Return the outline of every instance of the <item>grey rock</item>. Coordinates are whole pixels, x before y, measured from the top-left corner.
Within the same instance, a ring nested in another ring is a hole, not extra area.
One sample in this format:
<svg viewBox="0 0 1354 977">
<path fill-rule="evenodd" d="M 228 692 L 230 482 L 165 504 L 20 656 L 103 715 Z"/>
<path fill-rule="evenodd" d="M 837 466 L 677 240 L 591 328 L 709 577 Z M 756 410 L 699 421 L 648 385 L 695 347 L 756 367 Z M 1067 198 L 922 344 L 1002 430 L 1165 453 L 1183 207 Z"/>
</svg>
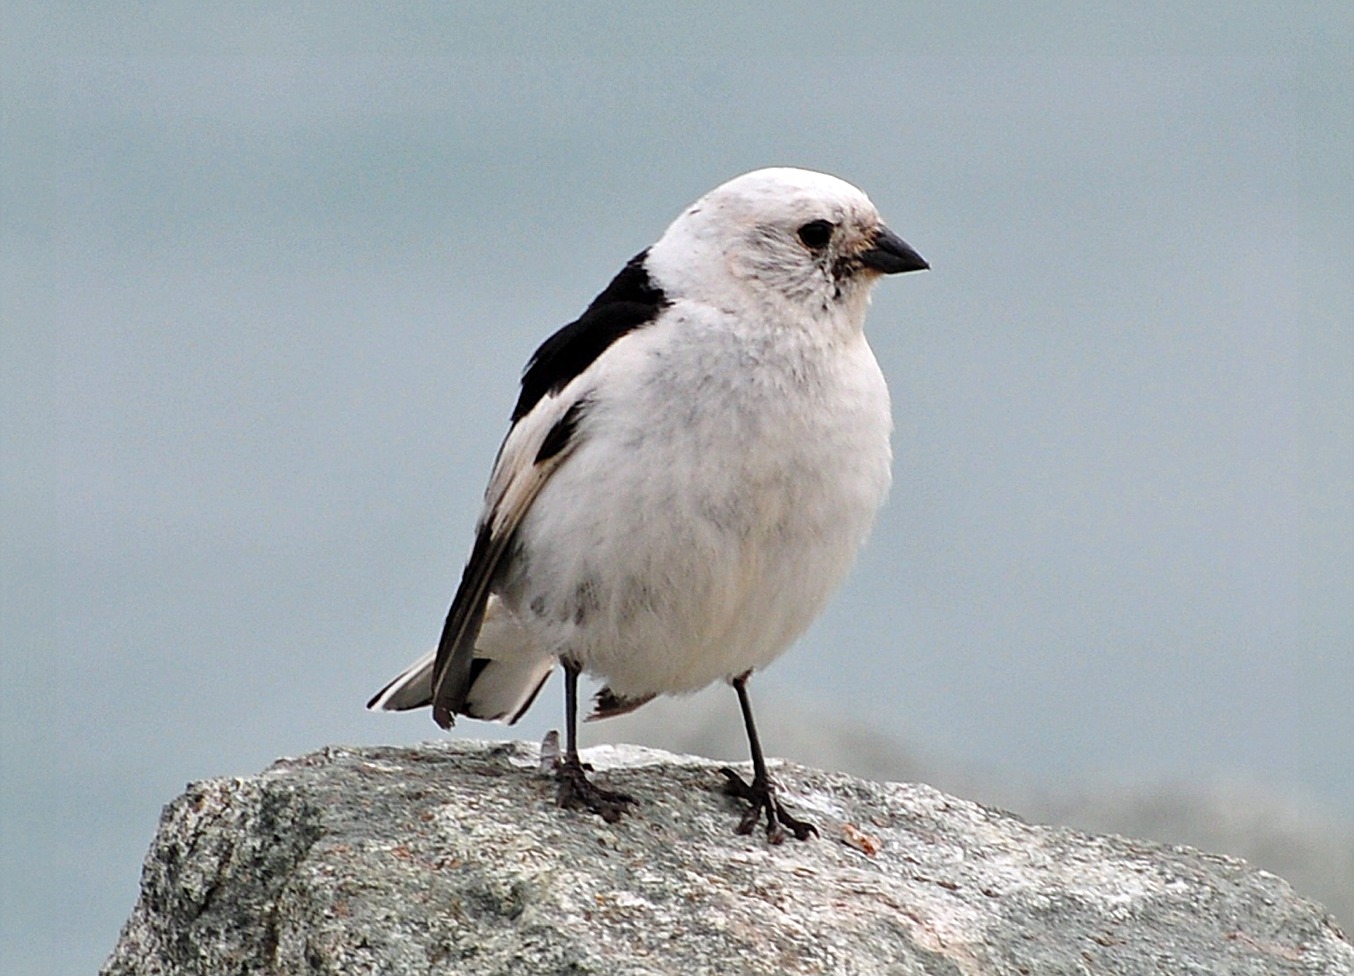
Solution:
<svg viewBox="0 0 1354 977">
<path fill-rule="evenodd" d="M 911 784 L 880 784 L 784 763 L 774 770 L 795 809 L 818 822 L 822 838 L 770 847 L 761 832 L 739 837 L 735 802 L 719 793 L 718 763 L 634 747 L 599 747 L 587 753 L 603 782 L 639 797 L 639 812 L 614 825 L 558 807 L 534 746 L 448 741 L 407 748 L 330 749 L 275 764 L 258 777 L 197 782 L 167 807 L 145 862 L 140 898 L 104 970 L 108 973 L 788 973 L 815 972 L 965 973 L 1352 973 L 1354 950 L 1322 907 L 1298 897 L 1284 881 L 1238 860 L 1185 848 L 1028 824 L 1015 816 Z"/>
<path fill-rule="evenodd" d="M 1262 779 L 1197 770 L 1186 781 L 1137 780 L 1109 769 L 1090 782 L 1061 775 L 1053 783 L 1021 778 L 1020 771 L 977 768 L 954 756 L 937 756 L 917 751 L 910 742 L 869 726 L 833 704 L 779 695 L 773 688 L 756 690 L 758 723 L 763 739 L 778 755 L 810 766 L 844 771 L 875 780 L 925 782 L 949 793 L 1020 812 L 1027 820 L 1070 826 L 1092 834 L 1115 834 L 1147 838 L 1236 856 L 1288 880 L 1299 892 L 1322 903 L 1347 928 L 1354 924 L 1354 824 L 1348 813 L 1331 807 L 1290 785 Z M 747 740 L 732 691 L 724 684 L 685 698 L 661 698 L 634 713 L 581 727 L 586 742 L 629 742 L 708 757 L 746 758 Z"/>
</svg>

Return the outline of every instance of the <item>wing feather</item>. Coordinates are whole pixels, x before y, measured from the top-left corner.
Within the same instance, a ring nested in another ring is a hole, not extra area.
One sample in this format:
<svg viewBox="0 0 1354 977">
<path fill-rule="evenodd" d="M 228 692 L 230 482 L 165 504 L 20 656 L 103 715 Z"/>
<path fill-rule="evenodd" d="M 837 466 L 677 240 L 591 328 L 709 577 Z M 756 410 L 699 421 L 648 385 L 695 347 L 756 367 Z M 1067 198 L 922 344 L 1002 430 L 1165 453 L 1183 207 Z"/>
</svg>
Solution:
<svg viewBox="0 0 1354 977">
<path fill-rule="evenodd" d="M 577 445 L 576 429 L 588 406 L 586 376 L 628 336 L 655 322 L 670 303 L 663 290 L 649 276 L 646 250 L 633 257 L 577 320 L 557 331 L 535 351 L 524 372 L 520 394 L 512 413 L 512 425 L 496 459 L 472 551 L 451 606 L 437 650 L 432 675 L 434 718 L 444 729 L 453 723 L 455 714 L 464 711 L 471 681 L 474 646 L 493 585 L 516 531 L 542 487 Z"/>
<path fill-rule="evenodd" d="M 472 550 L 448 614 L 434 660 L 432 683 L 434 720 L 445 729 L 453 725 L 455 714 L 464 712 L 471 683 L 475 641 L 483 623 L 486 605 L 503 561 L 516 532 L 542 487 L 578 445 L 577 427 L 587 403 L 580 383 L 574 382 L 556 394 L 546 396 L 512 426 L 501 448 L 491 477 Z"/>
</svg>

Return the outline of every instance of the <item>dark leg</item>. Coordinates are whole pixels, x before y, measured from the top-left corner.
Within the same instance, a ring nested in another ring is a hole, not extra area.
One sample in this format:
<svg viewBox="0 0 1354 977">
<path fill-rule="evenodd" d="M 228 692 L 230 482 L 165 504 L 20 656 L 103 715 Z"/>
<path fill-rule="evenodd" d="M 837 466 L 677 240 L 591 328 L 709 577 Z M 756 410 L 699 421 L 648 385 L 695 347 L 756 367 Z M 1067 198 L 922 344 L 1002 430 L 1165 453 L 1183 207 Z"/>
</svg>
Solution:
<svg viewBox="0 0 1354 977">
<path fill-rule="evenodd" d="M 591 810 L 609 823 L 616 822 L 636 801 L 628 795 L 599 788 L 588 779 L 577 750 L 577 684 L 580 668 L 568 659 L 564 659 L 565 681 L 566 740 L 565 755 L 558 765 L 556 775 L 559 782 L 557 801 L 561 807 Z"/>
<path fill-rule="evenodd" d="M 751 750 L 754 775 L 751 785 L 747 783 L 731 768 L 725 767 L 720 771 L 728 778 L 725 788 L 726 792 L 749 802 L 750 806 L 736 829 L 739 834 L 750 834 L 762 811 L 766 812 L 767 834 L 770 843 L 779 844 L 786 838 L 785 827 L 801 842 L 818 833 L 813 824 L 795 818 L 788 813 L 777 797 L 777 789 L 769 777 L 754 721 L 746 686 L 750 673 L 745 673 L 731 682 L 738 695 Z"/>
</svg>

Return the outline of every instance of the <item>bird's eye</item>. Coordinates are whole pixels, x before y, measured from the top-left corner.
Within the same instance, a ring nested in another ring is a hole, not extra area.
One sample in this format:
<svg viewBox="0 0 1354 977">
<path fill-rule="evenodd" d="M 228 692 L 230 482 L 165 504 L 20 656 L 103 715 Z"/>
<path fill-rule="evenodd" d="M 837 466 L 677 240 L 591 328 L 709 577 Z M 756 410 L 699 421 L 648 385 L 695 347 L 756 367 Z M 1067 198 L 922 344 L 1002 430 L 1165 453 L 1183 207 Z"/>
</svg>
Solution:
<svg viewBox="0 0 1354 977">
<path fill-rule="evenodd" d="M 831 238 L 834 226 L 830 221 L 818 219 L 804 224 L 798 229 L 797 235 L 802 243 L 810 249 L 815 251 L 820 250 L 826 246 Z"/>
</svg>

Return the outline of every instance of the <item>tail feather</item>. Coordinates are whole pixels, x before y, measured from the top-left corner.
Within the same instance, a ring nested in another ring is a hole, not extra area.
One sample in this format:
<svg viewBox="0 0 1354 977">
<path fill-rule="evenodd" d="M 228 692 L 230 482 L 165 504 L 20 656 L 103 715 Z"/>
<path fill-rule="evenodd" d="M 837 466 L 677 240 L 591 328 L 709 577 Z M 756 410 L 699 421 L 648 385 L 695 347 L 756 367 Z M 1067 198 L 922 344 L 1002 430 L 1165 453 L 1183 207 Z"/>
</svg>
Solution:
<svg viewBox="0 0 1354 977">
<path fill-rule="evenodd" d="M 473 718 L 505 722 L 510 725 L 516 723 L 531 705 L 553 670 L 556 662 L 553 658 L 522 662 L 476 658 L 471 666 L 475 673 L 466 699 L 464 714 Z"/>
<path fill-rule="evenodd" d="M 558 661 L 556 656 L 541 652 L 533 646 L 528 634 L 496 598 L 491 598 L 475 646 L 464 704 L 457 712 L 472 718 L 515 723 L 529 708 Z M 433 675 L 437 653 L 433 650 L 424 655 L 399 674 L 368 702 L 367 708 L 374 711 L 403 711 L 430 706 L 433 702 Z"/>
<path fill-rule="evenodd" d="M 367 702 L 367 709 L 375 711 L 405 711 L 431 705 L 432 699 L 432 674 L 436 651 L 429 651 L 392 680 Z"/>
</svg>

